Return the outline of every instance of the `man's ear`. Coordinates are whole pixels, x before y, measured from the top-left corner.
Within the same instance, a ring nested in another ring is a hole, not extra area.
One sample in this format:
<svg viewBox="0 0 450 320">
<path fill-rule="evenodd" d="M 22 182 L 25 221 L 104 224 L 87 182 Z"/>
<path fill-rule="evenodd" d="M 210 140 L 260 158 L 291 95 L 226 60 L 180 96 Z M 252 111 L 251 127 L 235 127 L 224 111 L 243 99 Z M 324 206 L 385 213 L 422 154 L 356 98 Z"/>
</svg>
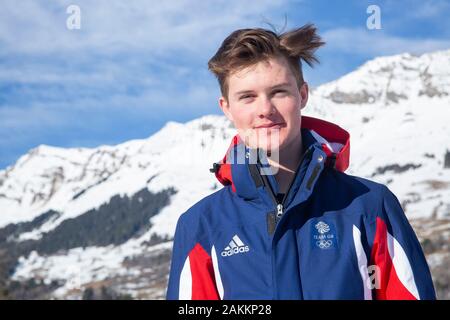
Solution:
<svg viewBox="0 0 450 320">
<path fill-rule="evenodd" d="M 233 119 L 233 118 L 229 109 L 229 104 L 226 98 L 222 96 L 219 99 L 219 105 L 226 117 L 232 122 L 234 122 Z"/>
<path fill-rule="evenodd" d="M 302 109 L 306 106 L 309 96 L 309 88 L 307 83 L 305 81 L 300 88 L 300 92 L 301 100 L 300 109 Z"/>
</svg>

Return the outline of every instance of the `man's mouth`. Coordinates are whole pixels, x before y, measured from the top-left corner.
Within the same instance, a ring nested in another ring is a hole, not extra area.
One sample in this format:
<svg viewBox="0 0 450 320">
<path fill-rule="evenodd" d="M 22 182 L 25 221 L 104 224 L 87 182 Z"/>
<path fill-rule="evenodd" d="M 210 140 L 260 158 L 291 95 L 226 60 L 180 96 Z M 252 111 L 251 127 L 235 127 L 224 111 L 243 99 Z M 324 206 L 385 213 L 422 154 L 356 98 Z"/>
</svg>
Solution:
<svg viewBox="0 0 450 320">
<path fill-rule="evenodd" d="M 284 127 L 284 123 L 268 123 L 270 124 L 265 124 L 258 126 L 255 127 L 255 129 L 279 129 L 283 127 Z"/>
</svg>

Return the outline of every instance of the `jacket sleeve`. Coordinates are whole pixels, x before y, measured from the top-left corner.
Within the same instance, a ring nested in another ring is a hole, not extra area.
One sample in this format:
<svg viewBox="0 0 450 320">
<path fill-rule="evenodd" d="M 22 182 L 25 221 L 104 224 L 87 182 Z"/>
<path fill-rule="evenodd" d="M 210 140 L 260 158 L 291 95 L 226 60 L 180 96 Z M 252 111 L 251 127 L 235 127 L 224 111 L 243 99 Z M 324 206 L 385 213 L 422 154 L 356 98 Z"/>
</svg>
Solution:
<svg viewBox="0 0 450 320">
<path fill-rule="evenodd" d="M 384 187 L 382 209 L 377 214 L 375 224 L 375 232 L 371 255 L 371 265 L 375 267 L 376 280 L 373 293 L 375 299 L 382 300 L 406 300 L 435 299 L 435 293 L 430 272 L 420 244 L 411 226 L 408 221 L 398 200 L 394 194 L 386 187 Z"/>
<path fill-rule="evenodd" d="M 206 245 L 201 243 L 193 234 L 196 229 L 189 226 L 182 215 L 178 221 L 173 242 L 173 246 L 172 257 L 166 296 L 166 300 L 216 300 L 220 298 L 216 287 L 213 264 L 211 257 L 204 248 Z"/>
</svg>

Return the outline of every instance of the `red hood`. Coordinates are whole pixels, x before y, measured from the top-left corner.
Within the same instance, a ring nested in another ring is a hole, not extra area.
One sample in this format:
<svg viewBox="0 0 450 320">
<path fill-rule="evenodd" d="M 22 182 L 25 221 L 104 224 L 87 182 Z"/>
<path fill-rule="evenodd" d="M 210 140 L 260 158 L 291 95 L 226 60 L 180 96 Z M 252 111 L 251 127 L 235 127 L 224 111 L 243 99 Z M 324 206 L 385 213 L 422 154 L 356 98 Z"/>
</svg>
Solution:
<svg viewBox="0 0 450 320">
<path fill-rule="evenodd" d="M 328 166 L 333 167 L 337 170 L 343 172 L 349 167 L 350 143 L 350 136 L 348 132 L 335 124 L 315 118 L 304 116 L 302 115 L 301 128 L 312 130 L 313 136 L 321 145 L 328 158 L 326 164 Z M 215 163 L 214 167 L 211 171 L 215 172 L 216 177 L 224 186 L 232 184 L 233 191 L 236 191 L 232 181 L 231 164 L 226 162 L 227 154 L 233 147 L 242 141 L 237 133 L 233 138 L 224 157 L 219 163 Z"/>
</svg>

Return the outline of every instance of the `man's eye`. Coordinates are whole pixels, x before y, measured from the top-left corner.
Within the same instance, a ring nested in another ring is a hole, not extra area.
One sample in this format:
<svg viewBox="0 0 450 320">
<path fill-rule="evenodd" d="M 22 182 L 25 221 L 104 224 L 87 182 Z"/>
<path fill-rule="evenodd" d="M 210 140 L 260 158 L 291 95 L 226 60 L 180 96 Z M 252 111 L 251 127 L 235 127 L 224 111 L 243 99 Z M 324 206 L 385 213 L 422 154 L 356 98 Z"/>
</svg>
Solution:
<svg viewBox="0 0 450 320">
<path fill-rule="evenodd" d="M 253 95 L 244 95 L 239 98 L 240 100 L 253 97 Z"/>
<path fill-rule="evenodd" d="M 286 91 L 284 90 L 280 90 L 282 89 L 274 91 L 275 94 L 280 93 L 286 93 Z"/>
</svg>

